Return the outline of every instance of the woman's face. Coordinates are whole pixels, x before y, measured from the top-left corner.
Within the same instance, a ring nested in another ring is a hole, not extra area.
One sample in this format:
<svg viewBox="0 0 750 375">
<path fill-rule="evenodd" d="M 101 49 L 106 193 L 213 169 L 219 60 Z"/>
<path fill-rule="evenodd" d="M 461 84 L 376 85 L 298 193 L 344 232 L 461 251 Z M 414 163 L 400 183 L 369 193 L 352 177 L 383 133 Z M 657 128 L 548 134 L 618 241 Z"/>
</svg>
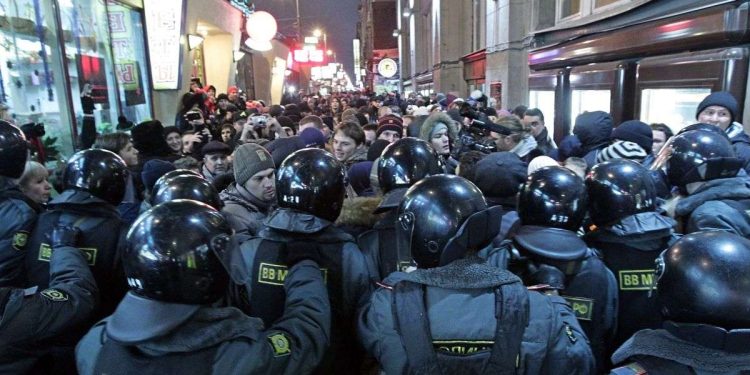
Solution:
<svg viewBox="0 0 750 375">
<path fill-rule="evenodd" d="M 48 181 L 48 172 L 45 170 L 39 170 L 24 184 L 19 186 L 22 192 L 33 201 L 40 204 L 46 203 L 50 198 L 51 186 Z"/>
<path fill-rule="evenodd" d="M 223 128 L 221 132 L 222 141 L 225 143 L 229 142 L 231 140 L 232 134 L 232 133 L 231 129 L 227 128 Z"/>
<path fill-rule="evenodd" d="M 167 135 L 166 140 L 168 145 L 173 152 L 177 153 L 181 152 L 182 148 L 182 146 L 181 135 L 177 132 L 172 132 Z"/>
</svg>

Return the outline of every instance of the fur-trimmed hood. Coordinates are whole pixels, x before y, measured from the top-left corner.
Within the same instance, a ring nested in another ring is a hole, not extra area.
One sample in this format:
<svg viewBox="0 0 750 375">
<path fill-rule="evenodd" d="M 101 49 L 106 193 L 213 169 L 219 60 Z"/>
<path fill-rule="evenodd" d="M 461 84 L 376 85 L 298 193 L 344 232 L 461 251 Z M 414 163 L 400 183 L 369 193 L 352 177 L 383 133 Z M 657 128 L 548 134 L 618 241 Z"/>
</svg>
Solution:
<svg viewBox="0 0 750 375">
<path fill-rule="evenodd" d="M 337 226 L 356 226 L 372 228 L 380 217 L 381 216 L 373 213 L 380 203 L 381 201 L 381 197 L 357 197 L 353 198 L 345 199 L 343 205 L 341 212 L 335 224 Z"/>
<path fill-rule="evenodd" d="M 449 138 L 452 142 L 457 139 L 458 129 L 454 120 L 448 115 L 442 112 L 436 112 L 426 118 L 420 129 L 419 138 L 429 142 L 431 141 L 431 134 L 433 130 L 438 123 L 442 123 L 447 126 Z"/>
</svg>

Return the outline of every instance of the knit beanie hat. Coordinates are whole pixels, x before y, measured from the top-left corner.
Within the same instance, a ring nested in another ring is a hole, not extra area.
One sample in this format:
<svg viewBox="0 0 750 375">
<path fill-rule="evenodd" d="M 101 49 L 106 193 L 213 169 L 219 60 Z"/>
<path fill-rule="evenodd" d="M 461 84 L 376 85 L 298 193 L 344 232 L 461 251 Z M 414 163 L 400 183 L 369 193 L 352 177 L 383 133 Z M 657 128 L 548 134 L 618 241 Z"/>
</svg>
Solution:
<svg viewBox="0 0 750 375">
<path fill-rule="evenodd" d="M 601 150 L 597 155 L 596 160 L 596 164 L 606 161 L 616 159 L 626 159 L 635 161 L 639 163 L 643 161 L 647 157 L 648 153 L 636 143 L 622 140 L 618 140 Z"/>
<path fill-rule="evenodd" d="M 529 162 L 528 169 L 528 173 L 529 175 L 541 168 L 549 166 L 560 166 L 555 160 L 548 156 L 543 155 L 534 158 Z"/>
<path fill-rule="evenodd" d="M 154 185 L 158 179 L 168 172 L 176 170 L 176 167 L 170 162 L 164 160 L 158 159 L 151 159 L 144 164 L 141 173 L 141 178 L 144 185 L 147 191 L 151 191 Z"/>
<path fill-rule="evenodd" d="M 475 166 L 475 176 L 471 179 L 487 198 L 504 198 L 513 196 L 519 191 L 521 184 L 527 179 L 527 165 L 517 155 L 510 152 L 495 152 L 489 154 L 477 162 Z"/>
<path fill-rule="evenodd" d="M 702 111 L 711 106 L 720 106 L 726 108 L 730 112 L 731 118 L 731 122 L 734 122 L 736 115 L 738 111 L 738 105 L 737 101 L 731 93 L 723 91 L 714 92 L 705 97 L 700 103 L 697 108 L 696 115 L 696 120 Z"/>
<path fill-rule="evenodd" d="M 235 181 L 239 185 L 244 185 L 252 176 L 261 171 L 275 167 L 271 154 L 261 146 L 253 143 L 247 143 L 240 146 L 235 150 L 233 155 L 234 159 L 233 164 Z"/>
<path fill-rule="evenodd" d="M 403 122 L 401 118 L 394 116 L 387 115 L 382 117 L 378 120 L 378 126 L 376 132 L 376 137 L 379 137 L 384 131 L 389 130 L 397 132 L 400 136 L 403 132 Z"/>
<path fill-rule="evenodd" d="M 637 144 L 644 150 L 651 150 L 653 142 L 653 134 L 650 126 L 643 122 L 638 120 L 630 120 L 624 122 L 613 130 L 611 138 L 614 140 L 619 140 L 632 142 Z"/>
</svg>

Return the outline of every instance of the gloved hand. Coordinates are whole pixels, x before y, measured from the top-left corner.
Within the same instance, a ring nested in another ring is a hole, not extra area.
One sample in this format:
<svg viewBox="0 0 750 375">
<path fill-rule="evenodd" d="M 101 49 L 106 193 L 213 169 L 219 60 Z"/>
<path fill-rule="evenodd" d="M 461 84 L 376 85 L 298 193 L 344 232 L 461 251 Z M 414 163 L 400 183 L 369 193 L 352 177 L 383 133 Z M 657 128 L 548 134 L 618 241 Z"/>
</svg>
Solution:
<svg viewBox="0 0 750 375">
<path fill-rule="evenodd" d="M 72 226 L 66 225 L 57 225 L 52 231 L 50 235 L 50 244 L 52 248 L 65 247 L 76 247 L 78 241 L 81 235 L 81 231 L 77 228 Z"/>
<path fill-rule="evenodd" d="M 320 254 L 318 244 L 314 242 L 298 241 L 293 241 L 286 244 L 286 248 L 287 252 L 286 257 L 286 264 L 290 268 L 302 260 L 308 259 L 320 264 Z"/>
</svg>

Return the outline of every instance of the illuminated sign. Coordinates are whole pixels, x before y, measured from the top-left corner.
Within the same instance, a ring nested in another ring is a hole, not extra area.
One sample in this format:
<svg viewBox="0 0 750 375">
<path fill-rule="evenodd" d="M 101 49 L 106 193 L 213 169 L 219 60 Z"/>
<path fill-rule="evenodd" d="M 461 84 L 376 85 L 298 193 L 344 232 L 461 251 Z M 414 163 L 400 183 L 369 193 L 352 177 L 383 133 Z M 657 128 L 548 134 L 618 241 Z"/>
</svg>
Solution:
<svg viewBox="0 0 750 375">
<path fill-rule="evenodd" d="M 318 38 L 313 36 L 314 37 L 305 37 L 304 40 L 305 44 L 308 44 L 317 45 L 319 42 Z"/>
<path fill-rule="evenodd" d="M 154 90 L 175 90 L 179 88 L 181 53 L 180 39 L 182 34 L 183 0 L 143 0 L 150 56 L 152 83 Z"/>
<path fill-rule="evenodd" d="M 298 63 L 323 63 L 325 60 L 325 54 L 323 50 L 315 49 L 309 49 L 305 48 L 303 49 L 296 49 L 293 53 L 294 61 Z"/>
</svg>

